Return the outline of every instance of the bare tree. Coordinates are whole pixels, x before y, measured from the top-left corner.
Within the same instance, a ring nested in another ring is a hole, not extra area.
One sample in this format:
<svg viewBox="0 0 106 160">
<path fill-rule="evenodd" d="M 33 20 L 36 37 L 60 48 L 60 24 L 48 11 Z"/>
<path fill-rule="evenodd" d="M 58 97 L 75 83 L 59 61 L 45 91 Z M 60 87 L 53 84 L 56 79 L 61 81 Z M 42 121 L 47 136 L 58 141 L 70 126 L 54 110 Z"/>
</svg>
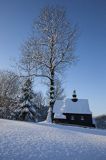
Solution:
<svg viewBox="0 0 106 160">
<path fill-rule="evenodd" d="M 0 71 L 0 97 L 3 97 L 5 100 L 7 98 L 8 100 L 8 98 L 12 100 L 13 99 L 15 98 L 18 92 L 16 91 L 18 91 L 19 83 L 19 78 L 14 72 L 8 71 Z"/>
<path fill-rule="evenodd" d="M 1 111 L 0 115 L 1 113 L 0 117 L 5 118 L 7 118 L 9 116 L 10 112 L 10 110 L 16 102 L 16 98 L 18 94 L 19 88 L 19 78 L 14 72 L 8 71 L 0 71 L 0 113 Z"/>
<path fill-rule="evenodd" d="M 55 80 L 58 74 L 62 73 L 63 71 L 67 66 L 68 65 L 72 65 L 72 64 L 76 58 L 74 54 L 73 54 L 76 38 L 77 30 L 68 20 L 66 16 L 66 13 L 64 8 L 60 7 L 47 6 L 41 10 L 41 13 L 38 20 L 34 22 L 33 31 L 33 36 L 26 41 L 23 46 L 22 51 L 21 63 L 24 69 L 24 71 L 28 69 L 30 70 L 30 76 L 43 77 L 49 82 L 49 109 L 47 119 L 47 121 L 51 122 L 52 121 L 51 117 L 52 117 L 53 106 L 55 101 Z"/>
</svg>

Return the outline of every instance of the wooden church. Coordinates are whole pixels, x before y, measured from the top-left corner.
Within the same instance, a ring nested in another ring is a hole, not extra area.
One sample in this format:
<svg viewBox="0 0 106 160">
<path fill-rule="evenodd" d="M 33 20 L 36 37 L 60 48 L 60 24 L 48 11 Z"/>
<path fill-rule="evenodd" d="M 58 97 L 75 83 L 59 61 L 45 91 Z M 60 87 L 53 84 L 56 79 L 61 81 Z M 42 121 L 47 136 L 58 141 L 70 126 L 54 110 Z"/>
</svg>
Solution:
<svg viewBox="0 0 106 160">
<path fill-rule="evenodd" d="M 70 100 L 69 98 L 62 100 L 57 100 L 54 105 L 53 114 L 53 122 L 58 123 L 68 124 L 84 126 L 94 127 L 93 121 L 92 118 L 92 112 L 90 111 L 89 104 L 87 99 L 78 99 L 76 93 L 75 89 L 73 92 L 72 98 Z"/>
</svg>

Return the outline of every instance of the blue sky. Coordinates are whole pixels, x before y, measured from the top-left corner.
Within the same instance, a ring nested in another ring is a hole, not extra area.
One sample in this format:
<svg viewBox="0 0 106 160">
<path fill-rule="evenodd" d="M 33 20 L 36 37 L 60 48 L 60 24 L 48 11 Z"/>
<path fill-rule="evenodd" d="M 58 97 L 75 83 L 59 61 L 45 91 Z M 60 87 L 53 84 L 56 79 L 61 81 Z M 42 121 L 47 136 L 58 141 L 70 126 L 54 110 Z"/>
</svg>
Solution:
<svg viewBox="0 0 106 160">
<path fill-rule="evenodd" d="M 90 107 L 94 115 L 102 114 L 106 113 L 106 0 L 48 0 L 0 0 L 0 69 L 8 69 L 13 67 L 15 60 L 19 57 L 20 53 L 20 49 L 23 42 L 31 34 L 33 21 L 39 15 L 40 9 L 44 6 L 48 4 L 55 4 L 60 5 L 66 7 L 69 20 L 71 19 L 73 23 L 78 24 L 80 31 L 80 35 L 77 42 L 75 54 L 78 55 L 80 60 L 73 66 L 65 71 L 63 78 L 65 91 L 67 97 L 71 97 L 72 91 L 74 89 L 76 89 L 78 94 L 78 98 L 85 98 L 89 99 Z"/>
</svg>

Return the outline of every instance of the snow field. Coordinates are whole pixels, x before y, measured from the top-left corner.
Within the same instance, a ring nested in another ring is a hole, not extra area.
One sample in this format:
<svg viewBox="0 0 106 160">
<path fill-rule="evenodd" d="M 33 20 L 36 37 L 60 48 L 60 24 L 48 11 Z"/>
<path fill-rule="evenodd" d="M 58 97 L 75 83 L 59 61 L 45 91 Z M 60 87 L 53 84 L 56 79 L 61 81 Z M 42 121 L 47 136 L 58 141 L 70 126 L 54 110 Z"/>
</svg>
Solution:
<svg viewBox="0 0 106 160">
<path fill-rule="evenodd" d="M 17 121 L 12 121 L 0 119 L 0 160 L 53 160 L 106 160 L 106 131 L 94 129 L 90 129 L 78 127 L 66 126 L 58 125 L 54 124 L 38 123 L 37 124 Z"/>
</svg>

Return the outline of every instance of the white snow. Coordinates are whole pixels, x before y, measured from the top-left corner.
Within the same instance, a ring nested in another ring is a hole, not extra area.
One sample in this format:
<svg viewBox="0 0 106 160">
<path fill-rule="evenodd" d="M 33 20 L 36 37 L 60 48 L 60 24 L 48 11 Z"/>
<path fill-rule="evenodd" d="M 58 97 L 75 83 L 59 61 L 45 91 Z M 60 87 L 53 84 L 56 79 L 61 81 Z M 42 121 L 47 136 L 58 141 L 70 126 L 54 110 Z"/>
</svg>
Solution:
<svg viewBox="0 0 106 160">
<path fill-rule="evenodd" d="M 86 99 L 78 99 L 78 101 L 76 102 L 74 102 L 70 99 L 68 98 L 64 100 L 57 100 L 54 105 L 54 110 L 52 111 L 56 114 L 59 113 L 57 114 L 62 113 L 60 114 L 65 113 L 70 113 L 85 114 L 92 114 L 89 107 L 88 100 Z"/>
<path fill-rule="evenodd" d="M 55 114 L 54 113 L 54 118 L 60 118 L 65 119 L 67 118 L 63 115 L 62 108 L 64 104 L 63 100 L 57 100 L 54 105 L 53 111 Z"/>
<path fill-rule="evenodd" d="M 91 112 L 89 108 L 88 100 L 86 99 L 78 99 L 78 101 L 76 102 L 74 102 L 70 99 L 66 99 L 65 103 L 65 107 L 64 105 L 63 108 L 64 113 L 72 113 L 87 114 L 91 114 Z"/>
<path fill-rule="evenodd" d="M 106 160 L 106 131 L 102 130 L 92 129 L 77 127 L 58 125 L 57 124 L 37 123 L 38 124 L 33 123 L 14 121 L 0 119 L 0 160 Z"/>
<path fill-rule="evenodd" d="M 54 118 L 57 118 L 66 119 L 66 116 L 61 113 L 55 113 L 54 116 Z"/>
<path fill-rule="evenodd" d="M 57 100 L 54 105 L 53 110 L 54 113 L 61 113 L 62 111 L 61 110 L 64 104 L 64 101 L 62 100 Z"/>
</svg>

